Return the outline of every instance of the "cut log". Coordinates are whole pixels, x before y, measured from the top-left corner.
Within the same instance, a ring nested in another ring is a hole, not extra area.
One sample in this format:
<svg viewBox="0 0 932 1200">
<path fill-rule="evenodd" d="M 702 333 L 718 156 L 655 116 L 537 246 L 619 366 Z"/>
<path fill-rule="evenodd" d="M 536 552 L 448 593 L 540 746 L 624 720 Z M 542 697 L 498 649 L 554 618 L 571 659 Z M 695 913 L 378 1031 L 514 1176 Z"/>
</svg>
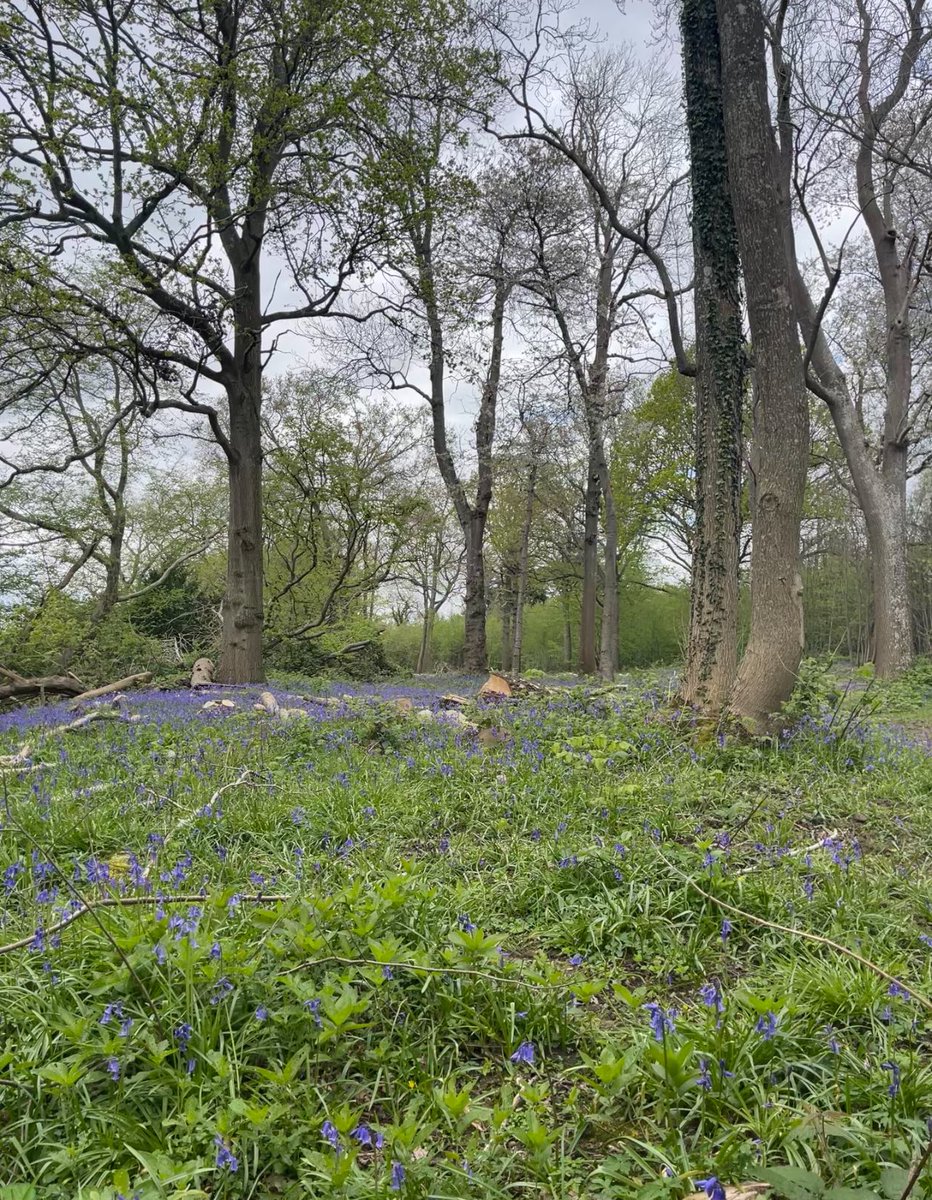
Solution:
<svg viewBox="0 0 932 1200">
<path fill-rule="evenodd" d="M 192 671 L 190 686 L 195 687 L 209 685 L 214 682 L 214 665 L 209 658 L 203 657 L 195 661 Z"/>
<path fill-rule="evenodd" d="M 106 685 L 83 692 L 76 696 L 71 706 L 74 709 L 84 702 L 115 692 L 121 691 L 125 688 L 148 682 L 152 679 L 152 672 L 148 671 L 132 675 Z"/>
<path fill-rule="evenodd" d="M 483 684 L 478 693 L 479 698 L 498 700 L 513 695 L 512 688 L 507 679 L 495 673 L 491 673 L 487 681 Z"/>
</svg>

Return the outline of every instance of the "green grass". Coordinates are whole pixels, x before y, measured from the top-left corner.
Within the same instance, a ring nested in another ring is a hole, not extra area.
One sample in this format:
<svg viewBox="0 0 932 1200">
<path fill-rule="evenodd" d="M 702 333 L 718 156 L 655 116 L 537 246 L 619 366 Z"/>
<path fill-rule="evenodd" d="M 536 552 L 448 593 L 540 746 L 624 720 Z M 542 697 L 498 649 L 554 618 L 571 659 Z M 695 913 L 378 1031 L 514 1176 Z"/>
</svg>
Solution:
<svg viewBox="0 0 932 1200">
<path fill-rule="evenodd" d="M 508 738 L 486 750 L 469 731 L 395 715 L 398 687 L 277 724 L 251 711 L 252 694 L 234 693 L 237 709 L 201 711 L 202 699 L 144 694 L 133 705 L 140 722 L 101 722 L 64 735 L 8 728 L 0 753 L 28 738 L 44 771 L 4 773 L 1 868 L 4 872 L 2 942 L 34 941 L 0 956 L 0 1198 L 185 1197 L 682 1197 L 702 1179 L 770 1179 L 791 1200 L 831 1188 L 897 1199 L 927 1138 L 932 1106 L 929 1012 L 916 997 L 932 993 L 932 756 L 896 735 L 871 733 L 832 716 L 808 719 L 788 738 L 744 744 L 706 734 L 650 693 L 613 702 L 578 691 L 512 705 L 492 717 Z M 717 902 L 845 944 L 897 978 L 899 986 L 823 944 L 744 921 Z M 147 903 L 95 908 L 52 937 L 49 930 L 65 906 L 123 896 Z M 932 1183 L 921 1179 L 912 1195 L 932 1196 Z"/>
</svg>

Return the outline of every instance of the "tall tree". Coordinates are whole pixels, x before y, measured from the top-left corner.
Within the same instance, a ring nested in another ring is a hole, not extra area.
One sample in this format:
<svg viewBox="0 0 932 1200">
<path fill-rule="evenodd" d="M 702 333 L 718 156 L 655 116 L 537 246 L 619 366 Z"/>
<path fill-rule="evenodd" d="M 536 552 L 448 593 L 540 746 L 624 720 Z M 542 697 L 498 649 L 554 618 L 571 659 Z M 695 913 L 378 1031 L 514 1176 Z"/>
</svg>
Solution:
<svg viewBox="0 0 932 1200">
<path fill-rule="evenodd" d="M 343 285 L 380 234 L 381 219 L 370 203 L 364 176 L 372 164 L 357 135 L 360 123 L 382 112 L 396 62 L 419 53 L 458 22 L 457 0 L 381 5 L 320 0 L 195 0 L 182 8 L 168 0 L 21 0 L 5 19 L 0 55 L 7 176 L 0 220 L 20 226 L 20 246 L 53 265 L 46 285 L 77 299 L 118 333 L 128 354 L 159 369 L 163 384 L 161 404 L 205 416 L 229 464 L 229 523 L 220 678 L 228 682 L 262 679 L 263 601 L 261 386 L 267 330 L 331 311 Z M 73 268 L 80 259 L 100 264 L 109 277 L 107 290 L 90 286 Z M 148 302 L 146 320 L 127 319 L 120 292 Z M 274 298 L 264 268 L 273 253 L 278 277 Z M 223 411 L 202 390 L 223 397 Z"/>
<path fill-rule="evenodd" d="M 800 562 L 800 526 L 809 459 L 809 410 L 791 290 L 790 269 L 783 236 L 784 224 L 771 132 L 764 24 L 759 0 L 717 0 L 722 79 L 722 99 L 729 180 L 747 300 L 754 367 L 753 414 L 753 537 L 751 563 L 751 628 L 730 704 L 737 714 L 754 722 L 767 720 L 792 693 L 803 648 L 803 616 Z"/>
<path fill-rule="evenodd" d="M 682 690 L 684 699 L 707 713 L 719 713 L 730 699 L 737 669 L 742 417 L 745 363 L 741 318 L 740 272 L 737 238 L 726 157 L 718 26 L 715 0 L 684 0 L 681 18 L 687 125 L 690 147 L 696 348 L 695 412 L 695 529 L 692 548 L 690 622 Z"/>
</svg>

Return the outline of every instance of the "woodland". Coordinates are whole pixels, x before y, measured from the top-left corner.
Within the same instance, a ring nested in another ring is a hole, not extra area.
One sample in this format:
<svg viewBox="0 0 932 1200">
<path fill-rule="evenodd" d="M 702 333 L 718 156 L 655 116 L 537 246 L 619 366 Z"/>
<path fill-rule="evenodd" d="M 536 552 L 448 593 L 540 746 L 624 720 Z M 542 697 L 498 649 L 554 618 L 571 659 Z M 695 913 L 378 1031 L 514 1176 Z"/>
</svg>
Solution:
<svg viewBox="0 0 932 1200">
<path fill-rule="evenodd" d="M 319 1196 L 585 1200 L 905 1200 L 932 1196 L 932 11 L 921 0 L 0 0 L 0 1200 L 291 1200 Z"/>
</svg>

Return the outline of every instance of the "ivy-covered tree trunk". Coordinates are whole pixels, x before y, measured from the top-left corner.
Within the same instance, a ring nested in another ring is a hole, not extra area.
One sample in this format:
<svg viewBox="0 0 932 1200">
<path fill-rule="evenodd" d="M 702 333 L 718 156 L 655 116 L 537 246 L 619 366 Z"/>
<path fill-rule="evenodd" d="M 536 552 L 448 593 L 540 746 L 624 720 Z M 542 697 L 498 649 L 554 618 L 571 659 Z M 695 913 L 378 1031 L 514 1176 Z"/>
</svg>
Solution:
<svg viewBox="0 0 932 1200">
<path fill-rule="evenodd" d="M 793 690 L 803 648 L 803 616 L 799 537 L 809 457 L 809 413 L 785 242 L 769 106 L 763 18 L 759 0 L 717 0 L 722 74 L 722 95 L 729 177 L 746 292 L 755 373 L 754 434 L 757 465 L 751 567 L 751 625 L 748 643 L 737 675 L 731 706 L 737 716 L 756 724 L 776 713 Z"/>
<path fill-rule="evenodd" d="M 708 714 L 718 714 L 729 701 L 736 674 L 740 538 L 741 438 L 745 359 L 741 323 L 740 273 L 737 238 L 727 171 L 716 0 L 684 0 L 681 16 L 685 98 L 690 151 L 695 292 L 696 365 L 695 394 L 695 463 L 696 521 L 692 557 L 691 605 L 687 655 L 682 688 L 683 699 Z"/>
</svg>

